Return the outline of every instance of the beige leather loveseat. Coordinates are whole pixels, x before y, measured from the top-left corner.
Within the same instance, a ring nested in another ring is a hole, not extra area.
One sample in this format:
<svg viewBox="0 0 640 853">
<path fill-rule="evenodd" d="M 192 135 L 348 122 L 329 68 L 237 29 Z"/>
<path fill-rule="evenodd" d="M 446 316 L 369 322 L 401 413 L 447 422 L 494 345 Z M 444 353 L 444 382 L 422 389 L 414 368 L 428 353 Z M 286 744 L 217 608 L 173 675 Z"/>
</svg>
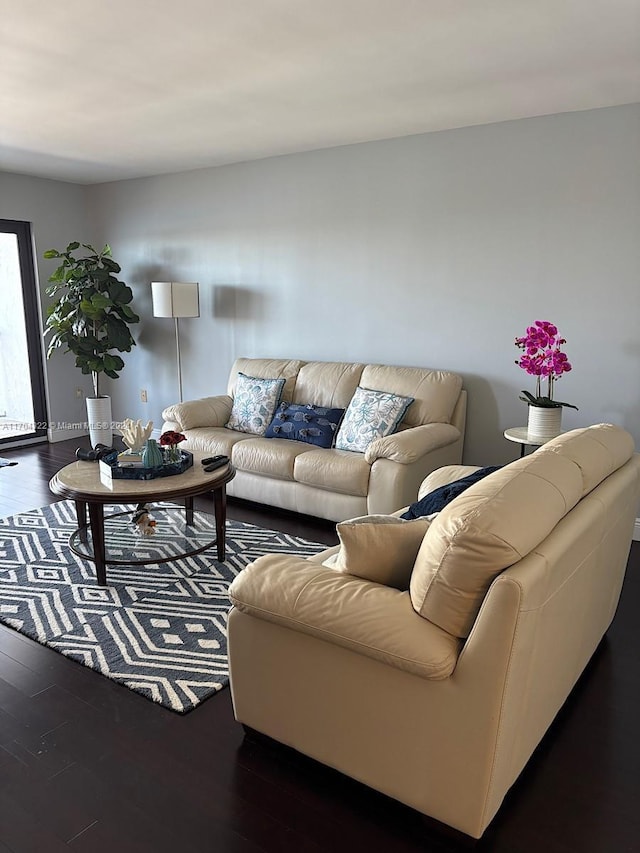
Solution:
<svg viewBox="0 0 640 853">
<path fill-rule="evenodd" d="M 263 556 L 244 570 L 231 586 L 232 608 L 228 625 L 231 686 L 237 720 L 474 837 L 480 837 L 581 674 L 614 616 L 623 580 L 640 493 L 640 459 L 627 432 L 617 426 L 599 425 L 561 435 L 534 453 L 503 468 L 467 489 L 436 516 L 407 559 L 405 582 L 392 587 L 323 566 L 327 552 L 311 561 L 281 554 Z M 446 468 L 427 477 L 422 494 L 469 472 L 468 468 Z M 374 548 L 368 558 L 372 570 L 359 573 L 381 579 L 394 555 Z"/>
<path fill-rule="evenodd" d="M 461 461 L 466 417 L 466 396 L 460 376 L 446 371 L 353 363 L 307 362 L 296 360 L 239 358 L 231 369 L 226 394 L 173 405 L 163 411 L 163 430 L 181 431 L 188 439 L 180 447 L 229 456 L 237 472 L 234 480 L 226 487 L 229 495 L 336 521 L 367 513 L 386 513 L 412 501 L 423 478 L 435 468 Z M 257 435 L 226 428 L 232 409 L 239 374 L 266 379 L 285 378 L 282 399 L 298 404 L 347 408 L 358 386 L 414 398 L 396 432 L 371 443 L 364 452 L 316 447 L 307 443 Z"/>
</svg>

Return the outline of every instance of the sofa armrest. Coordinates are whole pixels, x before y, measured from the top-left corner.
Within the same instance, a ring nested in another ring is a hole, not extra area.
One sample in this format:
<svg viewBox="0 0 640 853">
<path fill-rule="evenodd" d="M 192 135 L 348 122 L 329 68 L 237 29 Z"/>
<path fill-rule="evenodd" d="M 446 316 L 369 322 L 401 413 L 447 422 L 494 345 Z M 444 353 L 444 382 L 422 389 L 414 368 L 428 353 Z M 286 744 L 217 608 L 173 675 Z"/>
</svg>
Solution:
<svg viewBox="0 0 640 853">
<path fill-rule="evenodd" d="M 451 424 L 433 423 L 410 428 L 376 440 L 369 445 L 365 452 L 365 460 L 372 465 L 377 458 L 384 458 L 404 464 L 411 464 L 430 452 L 454 443 L 460 438 L 461 432 Z"/>
<path fill-rule="evenodd" d="M 232 603 L 244 613 L 311 635 L 425 678 L 435 680 L 447 678 L 454 669 L 462 642 L 418 615 L 413 609 L 409 594 L 320 566 L 300 557 L 278 554 L 270 554 L 261 557 L 242 571 L 232 583 L 229 592 Z"/>
<path fill-rule="evenodd" d="M 181 430 L 187 430 L 199 427 L 222 427 L 228 422 L 231 412 L 233 401 L 231 397 L 226 395 L 218 395 L 175 404 L 165 408 L 162 414 L 164 421 L 172 422 L 178 424 Z"/>
<path fill-rule="evenodd" d="M 448 485 L 466 477 L 478 470 L 482 466 L 456 465 L 448 465 L 439 468 L 431 472 L 422 482 L 419 488 L 418 496 L 418 500 L 440 487 Z"/>
</svg>

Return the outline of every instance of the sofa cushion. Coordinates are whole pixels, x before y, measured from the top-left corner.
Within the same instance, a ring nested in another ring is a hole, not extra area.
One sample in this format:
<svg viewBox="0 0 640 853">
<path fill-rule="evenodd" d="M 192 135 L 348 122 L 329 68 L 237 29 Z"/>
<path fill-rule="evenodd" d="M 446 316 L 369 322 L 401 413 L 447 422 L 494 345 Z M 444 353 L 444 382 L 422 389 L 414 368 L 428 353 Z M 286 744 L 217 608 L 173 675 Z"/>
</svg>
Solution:
<svg viewBox="0 0 640 853">
<path fill-rule="evenodd" d="M 300 441 L 320 447 L 330 448 L 333 444 L 338 427 L 344 413 L 344 409 L 309 405 L 304 405 L 282 402 L 278 407 L 274 416 L 265 433 L 265 438 L 276 438 Z"/>
<path fill-rule="evenodd" d="M 240 373 L 251 376 L 268 379 L 279 378 L 285 378 L 285 383 L 280 399 L 293 399 L 298 373 L 304 364 L 302 360 L 262 358 L 250 358 L 240 357 L 234 362 L 229 375 L 227 392 L 230 397 L 234 397 L 237 380 Z M 309 401 L 316 401 L 309 397 Z"/>
<path fill-rule="evenodd" d="M 429 423 L 450 423 L 452 415 L 462 389 L 462 379 L 459 375 L 444 371 L 407 367 L 398 367 L 382 365 L 367 365 L 363 370 L 360 385 L 370 389 L 387 391 L 400 395 L 413 397 L 414 402 L 407 410 L 404 417 L 404 423 L 411 427 Z"/>
<path fill-rule="evenodd" d="M 360 452 L 364 452 L 372 441 L 393 433 L 401 422 L 406 411 L 413 401 L 413 397 L 406 397 L 383 391 L 377 391 L 359 386 L 348 406 L 336 437 L 335 445 L 337 449 Z"/>
<path fill-rule="evenodd" d="M 285 441 L 278 439 L 271 439 L 264 437 L 252 437 L 234 445 L 231 461 L 235 468 L 240 471 L 245 471 L 280 480 L 293 480 L 294 467 L 296 458 L 309 450 L 309 445 L 303 442 Z"/>
<path fill-rule="evenodd" d="M 324 564 L 337 571 L 360 577 L 373 582 L 403 590 L 408 589 L 412 570 L 419 548 L 430 523 L 425 517 L 408 521 L 391 515 L 367 515 L 337 523 L 336 529 L 341 545 L 339 551 L 325 559 Z"/>
<path fill-rule="evenodd" d="M 272 419 L 280 398 L 285 382 L 285 378 L 267 379 L 249 376 L 239 372 L 236 383 L 233 404 L 230 417 L 225 427 L 232 430 L 259 435 L 263 435 Z"/>
<path fill-rule="evenodd" d="M 351 496 L 366 497 L 368 493 L 369 479 L 371 468 L 362 455 L 334 449 L 311 449 L 306 445 L 307 451 L 297 456 L 294 465 L 294 481 L 321 488 Z"/>
<path fill-rule="evenodd" d="M 410 583 L 411 600 L 417 612 L 455 636 L 463 638 L 468 636 L 483 599 L 494 577 L 532 551 L 553 529 L 558 522 L 581 498 L 582 480 L 578 466 L 564 457 L 536 452 L 508 465 L 467 489 L 439 513 L 427 531 L 417 557 Z"/>
<path fill-rule="evenodd" d="M 233 605 L 246 614 L 300 631 L 423 678 L 439 680 L 448 678 L 454 669 L 460 650 L 461 641 L 418 616 L 412 609 L 409 594 L 330 570 L 292 555 L 268 554 L 259 558 L 239 573 L 229 589 L 229 595 Z M 402 724 L 399 718 L 389 724 Z"/>
<path fill-rule="evenodd" d="M 293 396 L 283 395 L 284 399 L 290 399 L 295 403 L 302 404 L 309 403 L 329 407 L 346 408 L 357 388 L 364 365 L 357 363 L 331 362 L 310 362 L 304 364 L 300 369 L 297 376 Z"/>
</svg>

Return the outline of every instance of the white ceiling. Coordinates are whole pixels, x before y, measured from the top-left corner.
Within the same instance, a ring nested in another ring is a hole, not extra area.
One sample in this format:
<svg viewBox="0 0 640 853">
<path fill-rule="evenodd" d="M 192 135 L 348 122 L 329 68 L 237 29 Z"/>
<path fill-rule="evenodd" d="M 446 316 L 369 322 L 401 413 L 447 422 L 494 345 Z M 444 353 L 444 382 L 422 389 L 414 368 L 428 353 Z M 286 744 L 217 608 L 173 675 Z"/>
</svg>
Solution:
<svg viewBox="0 0 640 853">
<path fill-rule="evenodd" d="M 186 170 L 376 139 L 640 101 L 640 0 L 180 0 L 0 0 L 0 169 L 82 183 L 91 183 Z"/>
</svg>

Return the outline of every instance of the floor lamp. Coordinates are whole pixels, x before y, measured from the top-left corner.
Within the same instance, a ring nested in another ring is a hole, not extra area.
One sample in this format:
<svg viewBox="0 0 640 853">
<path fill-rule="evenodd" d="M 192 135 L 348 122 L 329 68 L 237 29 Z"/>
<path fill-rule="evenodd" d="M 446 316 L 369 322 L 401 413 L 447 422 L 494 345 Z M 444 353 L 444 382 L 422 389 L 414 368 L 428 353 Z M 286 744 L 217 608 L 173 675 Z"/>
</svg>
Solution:
<svg viewBox="0 0 640 853">
<path fill-rule="evenodd" d="M 152 291 L 153 317 L 171 318 L 175 319 L 175 330 L 179 392 L 179 402 L 183 401 L 180 349 L 179 330 L 179 318 L 194 318 L 200 316 L 199 305 L 199 286 L 197 282 L 151 282 Z"/>
</svg>

